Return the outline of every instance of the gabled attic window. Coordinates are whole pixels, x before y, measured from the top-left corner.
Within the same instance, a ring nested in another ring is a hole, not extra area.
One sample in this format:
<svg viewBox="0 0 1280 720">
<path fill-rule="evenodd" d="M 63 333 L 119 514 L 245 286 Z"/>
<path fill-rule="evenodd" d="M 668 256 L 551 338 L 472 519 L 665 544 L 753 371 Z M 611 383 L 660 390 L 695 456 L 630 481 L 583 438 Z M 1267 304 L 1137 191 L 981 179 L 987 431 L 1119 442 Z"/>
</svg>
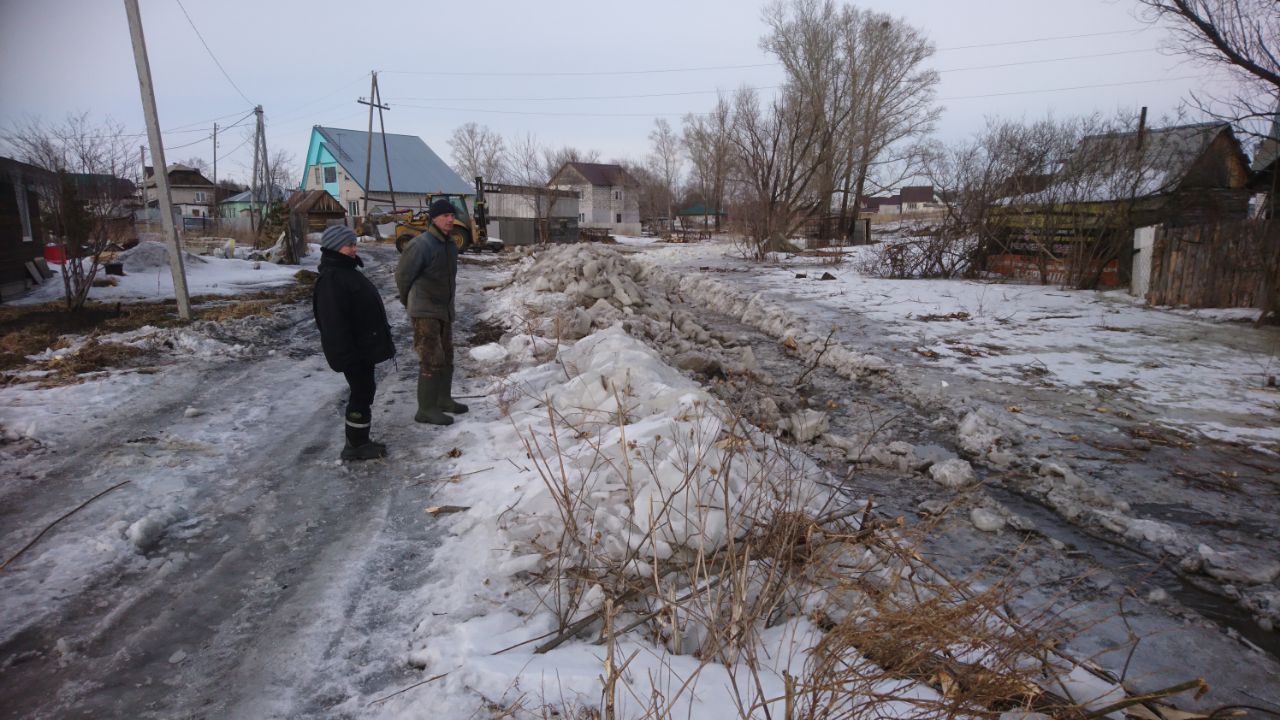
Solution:
<svg viewBox="0 0 1280 720">
<path fill-rule="evenodd" d="M 333 183 L 337 181 L 336 167 L 332 166 L 326 166 L 324 169 L 324 183 Z"/>
</svg>

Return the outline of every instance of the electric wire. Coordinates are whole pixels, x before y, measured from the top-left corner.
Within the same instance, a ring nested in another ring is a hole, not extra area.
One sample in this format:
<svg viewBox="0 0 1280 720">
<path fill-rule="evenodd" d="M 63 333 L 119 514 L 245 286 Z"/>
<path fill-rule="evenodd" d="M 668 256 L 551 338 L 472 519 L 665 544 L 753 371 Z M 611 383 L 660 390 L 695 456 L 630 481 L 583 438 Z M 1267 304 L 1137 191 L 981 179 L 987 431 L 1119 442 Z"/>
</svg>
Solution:
<svg viewBox="0 0 1280 720">
<path fill-rule="evenodd" d="M 567 77 L 659 74 L 773 67 L 781 65 L 775 62 L 732 65 L 681 67 L 670 68 L 635 70 L 589 71 L 525 72 L 481 72 L 392 70 L 378 71 L 387 74 L 428 75 L 433 76 L 481 77 Z M 1027 39 L 942 48 L 935 51 L 940 52 L 994 47 L 1125 34 L 1133 35 L 1146 31 L 1145 28 L 1136 30 L 1122 30 Z"/>
<path fill-rule="evenodd" d="M 431 98 L 409 97 L 388 97 L 388 102 L 542 102 L 640 99 L 717 94 L 723 91 L 718 89 L 636 94 L 536 97 L 449 97 Z M 1155 48 L 1138 49 L 1079 55 L 987 65 L 943 69 L 936 72 L 944 73 L 1001 68 L 1028 65 L 1154 52 Z M 777 89 L 781 86 L 757 86 L 750 89 L 761 91 Z"/>
<path fill-rule="evenodd" d="M 560 117 L 683 117 L 689 115 L 707 115 L 712 114 L 707 112 L 663 113 L 606 113 L 527 111 L 453 107 L 399 103 L 396 107 L 420 110 L 431 110 L 447 112 L 480 113 Z M 1198 75 L 1157 78 L 1123 82 L 1094 84 L 1054 88 L 1046 88 L 964 96 L 939 98 L 939 101 L 951 101 L 1005 96 L 1049 93 L 1156 83 L 1205 78 L 1209 76 Z M 753 89 L 771 89 L 766 87 Z"/>
<path fill-rule="evenodd" d="M 211 58 L 227 80 L 242 98 L 251 105 L 256 104 L 247 97 L 230 76 L 214 54 L 200 32 L 187 11 L 181 0 L 175 0 L 194 31 Z"/>
</svg>

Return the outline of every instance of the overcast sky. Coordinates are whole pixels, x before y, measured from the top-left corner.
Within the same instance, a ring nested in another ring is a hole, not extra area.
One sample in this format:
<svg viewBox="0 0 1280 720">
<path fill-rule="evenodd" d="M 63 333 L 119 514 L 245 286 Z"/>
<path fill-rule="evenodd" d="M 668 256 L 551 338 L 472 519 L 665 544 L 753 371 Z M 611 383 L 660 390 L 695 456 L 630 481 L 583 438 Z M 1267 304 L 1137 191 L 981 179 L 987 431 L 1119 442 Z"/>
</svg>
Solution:
<svg viewBox="0 0 1280 720">
<path fill-rule="evenodd" d="M 644 158 L 655 117 L 665 117 L 677 126 L 684 114 L 708 110 L 718 90 L 729 92 L 743 85 L 770 88 L 781 82 L 781 69 L 759 48 L 761 3 L 750 0 L 699 0 L 440 2 L 245 0 L 140 0 L 159 110 L 169 163 L 194 156 L 212 160 L 211 125 L 230 126 L 260 103 L 265 111 L 269 149 L 284 148 L 301 162 L 313 124 L 364 129 L 368 110 L 356 100 L 369 94 L 370 71 L 378 70 L 388 132 L 418 135 L 448 160 L 447 138 L 455 127 L 472 120 L 509 138 L 532 132 L 544 143 L 598 150 L 604 159 Z M 894 14 L 923 29 L 939 49 L 932 62 L 943 74 L 938 94 L 945 109 L 938 133 L 946 141 L 980 130 L 987 116 L 1025 119 L 1149 108 L 1153 120 L 1174 114 L 1189 92 L 1215 86 L 1209 71 L 1159 49 L 1168 41 L 1167 31 L 1140 23 L 1133 0 L 864 0 L 858 5 Z M 72 111 L 112 117 L 133 132 L 145 132 L 123 1 L 114 0 L 0 0 L 0 129 L 26 114 L 59 121 Z M 245 180 L 253 150 L 242 133 L 253 126 L 251 118 L 219 137 L 219 175 Z"/>
</svg>

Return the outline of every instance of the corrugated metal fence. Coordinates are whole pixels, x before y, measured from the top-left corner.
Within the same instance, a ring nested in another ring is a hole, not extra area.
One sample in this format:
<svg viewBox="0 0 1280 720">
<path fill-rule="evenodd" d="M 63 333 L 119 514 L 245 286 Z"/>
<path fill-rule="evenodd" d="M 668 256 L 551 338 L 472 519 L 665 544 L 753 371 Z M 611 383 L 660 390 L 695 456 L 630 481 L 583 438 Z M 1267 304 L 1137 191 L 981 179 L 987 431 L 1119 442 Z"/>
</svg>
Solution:
<svg viewBox="0 0 1280 720">
<path fill-rule="evenodd" d="M 1253 220 L 1179 228 L 1157 228 L 1152 246 L 1149 287 L 1146 297 L 1150 304 L 1197 307 L 1259 307 L 1263 293 L 1280 286 L 1280 220 Z"/>
</svg>

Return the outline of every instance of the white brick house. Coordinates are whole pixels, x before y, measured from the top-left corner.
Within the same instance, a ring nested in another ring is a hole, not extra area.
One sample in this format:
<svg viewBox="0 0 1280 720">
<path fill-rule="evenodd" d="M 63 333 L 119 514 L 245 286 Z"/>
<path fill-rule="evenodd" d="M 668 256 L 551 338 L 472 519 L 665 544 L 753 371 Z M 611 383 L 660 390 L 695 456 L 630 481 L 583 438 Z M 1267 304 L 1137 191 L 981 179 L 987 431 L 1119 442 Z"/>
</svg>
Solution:
<svg viewBox="0 0 1280 720">
<path fill-rule="evenodd" d="M 557 171 L 548 183 L 549 187 L 562 190 L 571 190 L 579 193 L 579 226 L 583 228 L 603 228 L 614 234 L 627 235 L 640 235 L 639 183 L 620 166 L 615 164 L 567 162 Z"/>
</svg>

